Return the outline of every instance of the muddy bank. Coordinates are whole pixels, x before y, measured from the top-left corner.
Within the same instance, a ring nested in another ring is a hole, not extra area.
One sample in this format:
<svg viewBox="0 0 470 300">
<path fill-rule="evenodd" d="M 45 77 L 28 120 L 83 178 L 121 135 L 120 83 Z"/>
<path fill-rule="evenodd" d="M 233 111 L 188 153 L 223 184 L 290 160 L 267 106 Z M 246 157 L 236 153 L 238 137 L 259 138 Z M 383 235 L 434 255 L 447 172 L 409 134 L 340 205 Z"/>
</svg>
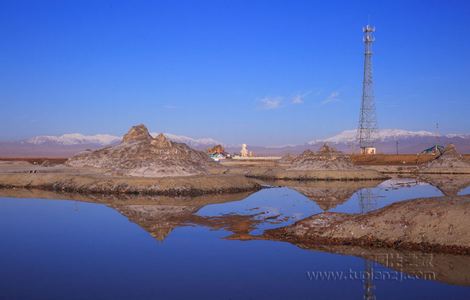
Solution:
<svg viewBox="0 0 470 300">
<path fill-rule="evenodd" d="M 266 180 L 311 180 L 334 181 L 347 181 L 370 180 L 382 180 L 389 179 L 390 177 L 374 170 L 368 170 L 364 169 L 356 170 L 293 170 L 278 168 L 274 168 L 272 169 L 262 169 L 252 170 L 246 174 L 247 177 L 252 178 L 256 178 Z"/>
<path fill-rule="evenodd" d="M 194 196 L 177 196 L 155 195 L 112 194 L 91 194 L 64 192 L 58 191 L 43 190 L 31 188 L 9 188 L 7 189 L 0 189 L 0 197 L 19 198 L 23 198 L 27 199 L 34 198 L 52 200 L 68 200 L 106 205 L 110 206 L 131 205 L 169 205 L 192 206 L 202 207 L 206 205 L 223 203 L 242 200 L 257 191 L 235 193 L 213 194 Z"/>
<path fill-rule="evenodd" d="M 429 252 L 443 252 L 470 255 L 470 199 L 470 195 L 464 196 L 441 197 L 410 200 L 396 203 L 381 209 L 362 215 L 357 215 L 337 213 L 322 213 L 297 222 L 292 225 L 278 229 L 268 230 L 264 233 L 263 238 L 290 242 L 296 244 L 309 245 L 313 247 L 317 245 L 352 245 L 370 247 L 382 247 L 417 250 Z"/>
<path fill-rule="evenodd" d="M 209 194 L 236 193 L 250 191 L 256 191 L 261 189 L 261 185 L 255 181 L 239 175 L 206 175 L 160 178 L 116 176 L 109 176 L 98 174 L 44 173 L 0 173 L 0 188 L 30 188 L 44 190 L 88 194 L 127 194 L 150 195 L 185 196 L 195 196 Z"/>
</svg>

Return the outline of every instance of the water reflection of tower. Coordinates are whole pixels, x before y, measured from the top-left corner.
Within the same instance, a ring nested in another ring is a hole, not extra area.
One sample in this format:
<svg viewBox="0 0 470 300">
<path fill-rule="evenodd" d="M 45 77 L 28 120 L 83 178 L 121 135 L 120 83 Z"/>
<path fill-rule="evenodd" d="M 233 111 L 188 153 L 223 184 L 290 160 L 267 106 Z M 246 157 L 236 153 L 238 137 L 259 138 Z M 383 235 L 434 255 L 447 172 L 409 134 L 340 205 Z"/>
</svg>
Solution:
<svg viewBox="0 0 470 300">
<path fill-rule="evenodd" d="M 363 284 L 364 294 L 363 298 L 366 300 L 375 300 L 376 298 L 374 293 L 375 285 L 374 287 L 373 276 L 374 271 L 373 266 L 373 262 L 364 258 L 365 269 L 364 274 L 364 282 Z M 377 207 L 376 199 L 373 194 L 372 189 L 365 188 L 359 191 L 359 203 L 361 211 L 361 214 L 363 214 L 373 210 Z"/>
</svg>

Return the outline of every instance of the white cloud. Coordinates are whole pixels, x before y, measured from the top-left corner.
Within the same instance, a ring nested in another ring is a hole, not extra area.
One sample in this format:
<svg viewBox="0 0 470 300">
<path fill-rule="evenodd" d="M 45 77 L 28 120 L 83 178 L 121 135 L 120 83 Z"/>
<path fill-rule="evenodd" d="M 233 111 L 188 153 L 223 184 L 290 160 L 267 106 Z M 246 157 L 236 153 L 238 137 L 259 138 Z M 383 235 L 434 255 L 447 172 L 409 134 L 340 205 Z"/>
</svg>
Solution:
<svg viewBox="0 0 470 300">
<path fill-rule="evenodd" d="M 269 110 L 276 109 L 280 107 L 282 102 L 282 98 L 280 97 L 266 97 L 259 100 L 262 109 Z"/>
<path fill-rule="evenodd" d="M 310 93 L 311 95 L 311 91 L 307 91 L 309 92 L 301 93 L 300 93 L 296 95 L 291 99 L 291 103 L 294 104 L 303 104 L 306 96 L 307 97 Z"/>
<path fill-rule="evenodd" d="M 329 96 L 322 101 L 321 104 L 324 105 L 332 103 L 338 102 L 341 100 L 338 98 L 340 94 L 338 91 L 332 91 Z"/>
<path fill-rule="evenodd" d="M 302 95 L 295 95 L 292 99 L 292 104 L 303 104 L 304 102 L 304 97 L 303 99 Z"/>
</svg>

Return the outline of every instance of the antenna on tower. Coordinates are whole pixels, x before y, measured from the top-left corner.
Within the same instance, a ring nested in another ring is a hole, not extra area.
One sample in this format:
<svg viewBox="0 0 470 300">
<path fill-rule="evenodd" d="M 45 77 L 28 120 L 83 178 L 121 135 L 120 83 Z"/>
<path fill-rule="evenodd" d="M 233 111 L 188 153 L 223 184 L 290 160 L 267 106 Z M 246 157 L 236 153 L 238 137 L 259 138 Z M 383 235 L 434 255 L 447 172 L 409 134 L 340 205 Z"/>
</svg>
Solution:
<svg viewBox="0 0 470 300">
<path fill-rule="evenodd" d="M 357 134 L 357 138 L 362 154 L 375 154 L 377 150 L 373 147 L 377 129 L 376 112 L 373 88 L 372 65 L 372 44 L 375 40 L 374 33 L 376 28 L 368 24 L 363 27 L 364 57 L 364 67 L 362 95 L 359 124 Z"/>
</svg>

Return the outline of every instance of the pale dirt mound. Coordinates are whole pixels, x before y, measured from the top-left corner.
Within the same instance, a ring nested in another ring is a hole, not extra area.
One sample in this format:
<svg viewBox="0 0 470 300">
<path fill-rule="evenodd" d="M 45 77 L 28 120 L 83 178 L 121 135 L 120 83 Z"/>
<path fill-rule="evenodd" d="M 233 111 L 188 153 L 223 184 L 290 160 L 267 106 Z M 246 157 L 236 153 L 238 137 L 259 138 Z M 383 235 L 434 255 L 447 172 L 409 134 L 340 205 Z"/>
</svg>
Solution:
<svg viewBox="0 0 470 300">
<path fill-rule="evenodd" d="M 215 165 L 205 153 L 192 149 L 185 144 L 172 142 L 167 139 L 162 133 L 153 139 L 144 125 L 138 125 L 131 128 L 125 136 L 120 144 L 94 151 L 81 153 L 69 159 L 65 164 L 72 167 L 87 167 L 98 168 L 113 174 L 133 176 L 154 177 L 184 176 L 208 174 L 208 169 Z"/>
<path fill-rule="evenodd" d="M 314 152 L 310 150 L 306 150 L 300 155 L 291 160 L 291 167 L 287 170 L 359 170 L 360 168 L 356 167 L 352 162 L 349 156 L 325 144 L 321 148 L 318 152 Z"/>
<path fill-rule="evenodd" d="M 281 159 L 279 159 L 278 163 L 283 164 L 288 164 L 292 163 L 292 162 L 295 158 L 297 156 L 292 155 L 289 153 L 281 157 Z"/>
<path fill-rule="evenodd" d="M 430 251 L 470 254 L 470 233 L 468 229 L 470 225 L 470 195 L 462 196 L 428 198 L 404 201 L 395 203 L 384 208 L 361 215 L 337 213 L 324 213 L 312 216 L 286 227 L 264 231 L 264 237 L 269 239 L 282 240 L 294 243 L 317 245 L 351 245 L 379 247 L 404 248 Z"/>
<path fill-rule="evenodd" d="M 339 180 L 343 181 L 350 180 L 373 180 L 386 179 L 388 177 L 375 170 L 368 170 L 354 165 L 350 157 L 342 152 L 338 151 L 331 147 L 325 144 L 317 153 L 310 150 L 305 150 L 302 154 L 292 158 L 287 156 L 273 168 L 259 168 L 253 169 L 245 176 L 250 177 L 263 179 L 292 180 Z"/>
<path fill-rule="evenodd" d="M 457 152 L 455 147 L 452 143 L 446 146 L 446 147 L 443 153 L 439 157 L 432 161 L 426 164 L 419 168 L 419 173 L 441 173 L 445 174 L 460 173 L 470 173 L 470 163 L 464 160 L 464 158 Z"/>
</svg>

